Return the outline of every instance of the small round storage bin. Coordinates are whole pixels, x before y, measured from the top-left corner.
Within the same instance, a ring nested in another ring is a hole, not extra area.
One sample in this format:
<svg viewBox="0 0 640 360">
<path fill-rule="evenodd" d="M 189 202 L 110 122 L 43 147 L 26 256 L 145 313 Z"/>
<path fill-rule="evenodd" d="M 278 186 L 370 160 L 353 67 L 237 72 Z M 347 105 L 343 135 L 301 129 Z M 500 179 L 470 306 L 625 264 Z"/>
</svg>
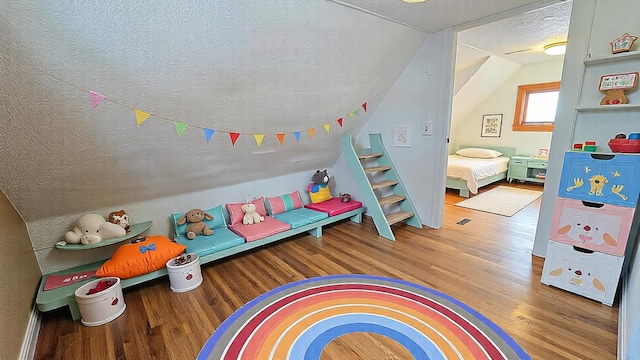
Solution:
<svg viewBox="0 0 640 360">
<path fill-rule="evenodd" d="M 166 265 L 170 281 L 171 290 L 175 292 L 184 292 L 192 290 L 198 287 L 203 281 L 198 254 L 192 253 L 188 254 L 184 254 L 168 261 Z"/>
<path fill-rule="evenodd" d="M 86 326 L 98 326 L 109 322 L 115 319 L 123 313 L 126 307 L 122 292 L 120 278 L 116 277 L 105 277 L 90 282 L 75 290 L 75 297 L 78 304 L 81 317 L 82 324 Z M 112 283 L 113 284 L 95 293 L 87 294 L 93 289 L 99 289 L 105 287 L 105 284 Z"/>
</svg>

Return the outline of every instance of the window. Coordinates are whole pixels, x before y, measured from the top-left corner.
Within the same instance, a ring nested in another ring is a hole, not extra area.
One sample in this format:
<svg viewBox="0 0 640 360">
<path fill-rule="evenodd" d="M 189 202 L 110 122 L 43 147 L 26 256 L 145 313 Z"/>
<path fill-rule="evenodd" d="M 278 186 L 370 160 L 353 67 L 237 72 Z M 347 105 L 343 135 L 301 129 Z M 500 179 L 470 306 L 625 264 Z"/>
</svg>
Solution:
<svg viewBox="0 0 640 360">
<path fill-rule="evenodd" d="M 513 127 L 513 131 L 544 131 L 549 132 L 553 130 L 560 86 L 560 82 L 544 83 L 518 86 L 518 92 Z"/>
</svg>

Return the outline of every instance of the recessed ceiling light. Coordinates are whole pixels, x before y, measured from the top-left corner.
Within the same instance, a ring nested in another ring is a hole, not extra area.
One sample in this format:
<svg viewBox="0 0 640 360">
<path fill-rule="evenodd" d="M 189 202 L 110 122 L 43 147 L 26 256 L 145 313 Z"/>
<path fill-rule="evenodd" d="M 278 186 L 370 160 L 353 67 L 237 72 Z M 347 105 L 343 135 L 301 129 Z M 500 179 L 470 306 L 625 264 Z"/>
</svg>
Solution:
<svg viewBox="0 0 640 360">
<path fill-rule="evenodd" d="M 566 42 L 559 42 L 555 43 L 552 43 L 545 46 L 544 47 L 544 53 L 548 55 L 561 55 L 565 54 L 566 48 Z"/>
<path fill-rule="evenodd" d="M 402 0 L 403 2 L 410 3 L 418 3 L 428 1 L 426 0 Z"/>
</svg>

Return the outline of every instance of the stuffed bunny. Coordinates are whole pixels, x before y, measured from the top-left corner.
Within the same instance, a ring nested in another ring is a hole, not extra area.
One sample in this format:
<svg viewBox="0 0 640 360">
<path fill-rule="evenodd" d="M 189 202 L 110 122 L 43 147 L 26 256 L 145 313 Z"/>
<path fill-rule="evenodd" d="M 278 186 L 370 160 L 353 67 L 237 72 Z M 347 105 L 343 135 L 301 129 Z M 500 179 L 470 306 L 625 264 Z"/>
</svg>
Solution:
<svg viewBox="0 0 640 360">
<path fill-rule="evenodd" d="M 242 209 L 245 214 L 243 218 L 243 224 L 247 225 L 250 224 L 256 224 L 261 222 L 264 221 L 264 217 L 257 213 L 256 210 L 256 205 L 252 203 L 246 203 L 242 205 Z"/>
</svg>

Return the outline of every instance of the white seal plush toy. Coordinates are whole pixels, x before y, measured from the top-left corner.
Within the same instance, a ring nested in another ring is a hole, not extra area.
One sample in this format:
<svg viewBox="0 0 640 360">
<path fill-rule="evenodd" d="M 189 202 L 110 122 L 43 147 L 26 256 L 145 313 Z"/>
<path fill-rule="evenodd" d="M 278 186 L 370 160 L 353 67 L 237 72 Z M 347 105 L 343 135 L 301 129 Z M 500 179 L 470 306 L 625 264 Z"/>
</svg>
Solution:
<svg viewBox="0 0 640 360">
<path fill-rule="evenodd" d="M 126 234 L 126 230 L 120 226 L 106 221 L 104 217 L 98 214 L 87 214 L 80 217 L 72 231 L 68 231 L 65 235 L 65 242 L 72 244 L 76 244 L 80 243 L 85 244 L 92 244 L 97 243 L 103 240 L 124 236 Z"/>
</svg>

